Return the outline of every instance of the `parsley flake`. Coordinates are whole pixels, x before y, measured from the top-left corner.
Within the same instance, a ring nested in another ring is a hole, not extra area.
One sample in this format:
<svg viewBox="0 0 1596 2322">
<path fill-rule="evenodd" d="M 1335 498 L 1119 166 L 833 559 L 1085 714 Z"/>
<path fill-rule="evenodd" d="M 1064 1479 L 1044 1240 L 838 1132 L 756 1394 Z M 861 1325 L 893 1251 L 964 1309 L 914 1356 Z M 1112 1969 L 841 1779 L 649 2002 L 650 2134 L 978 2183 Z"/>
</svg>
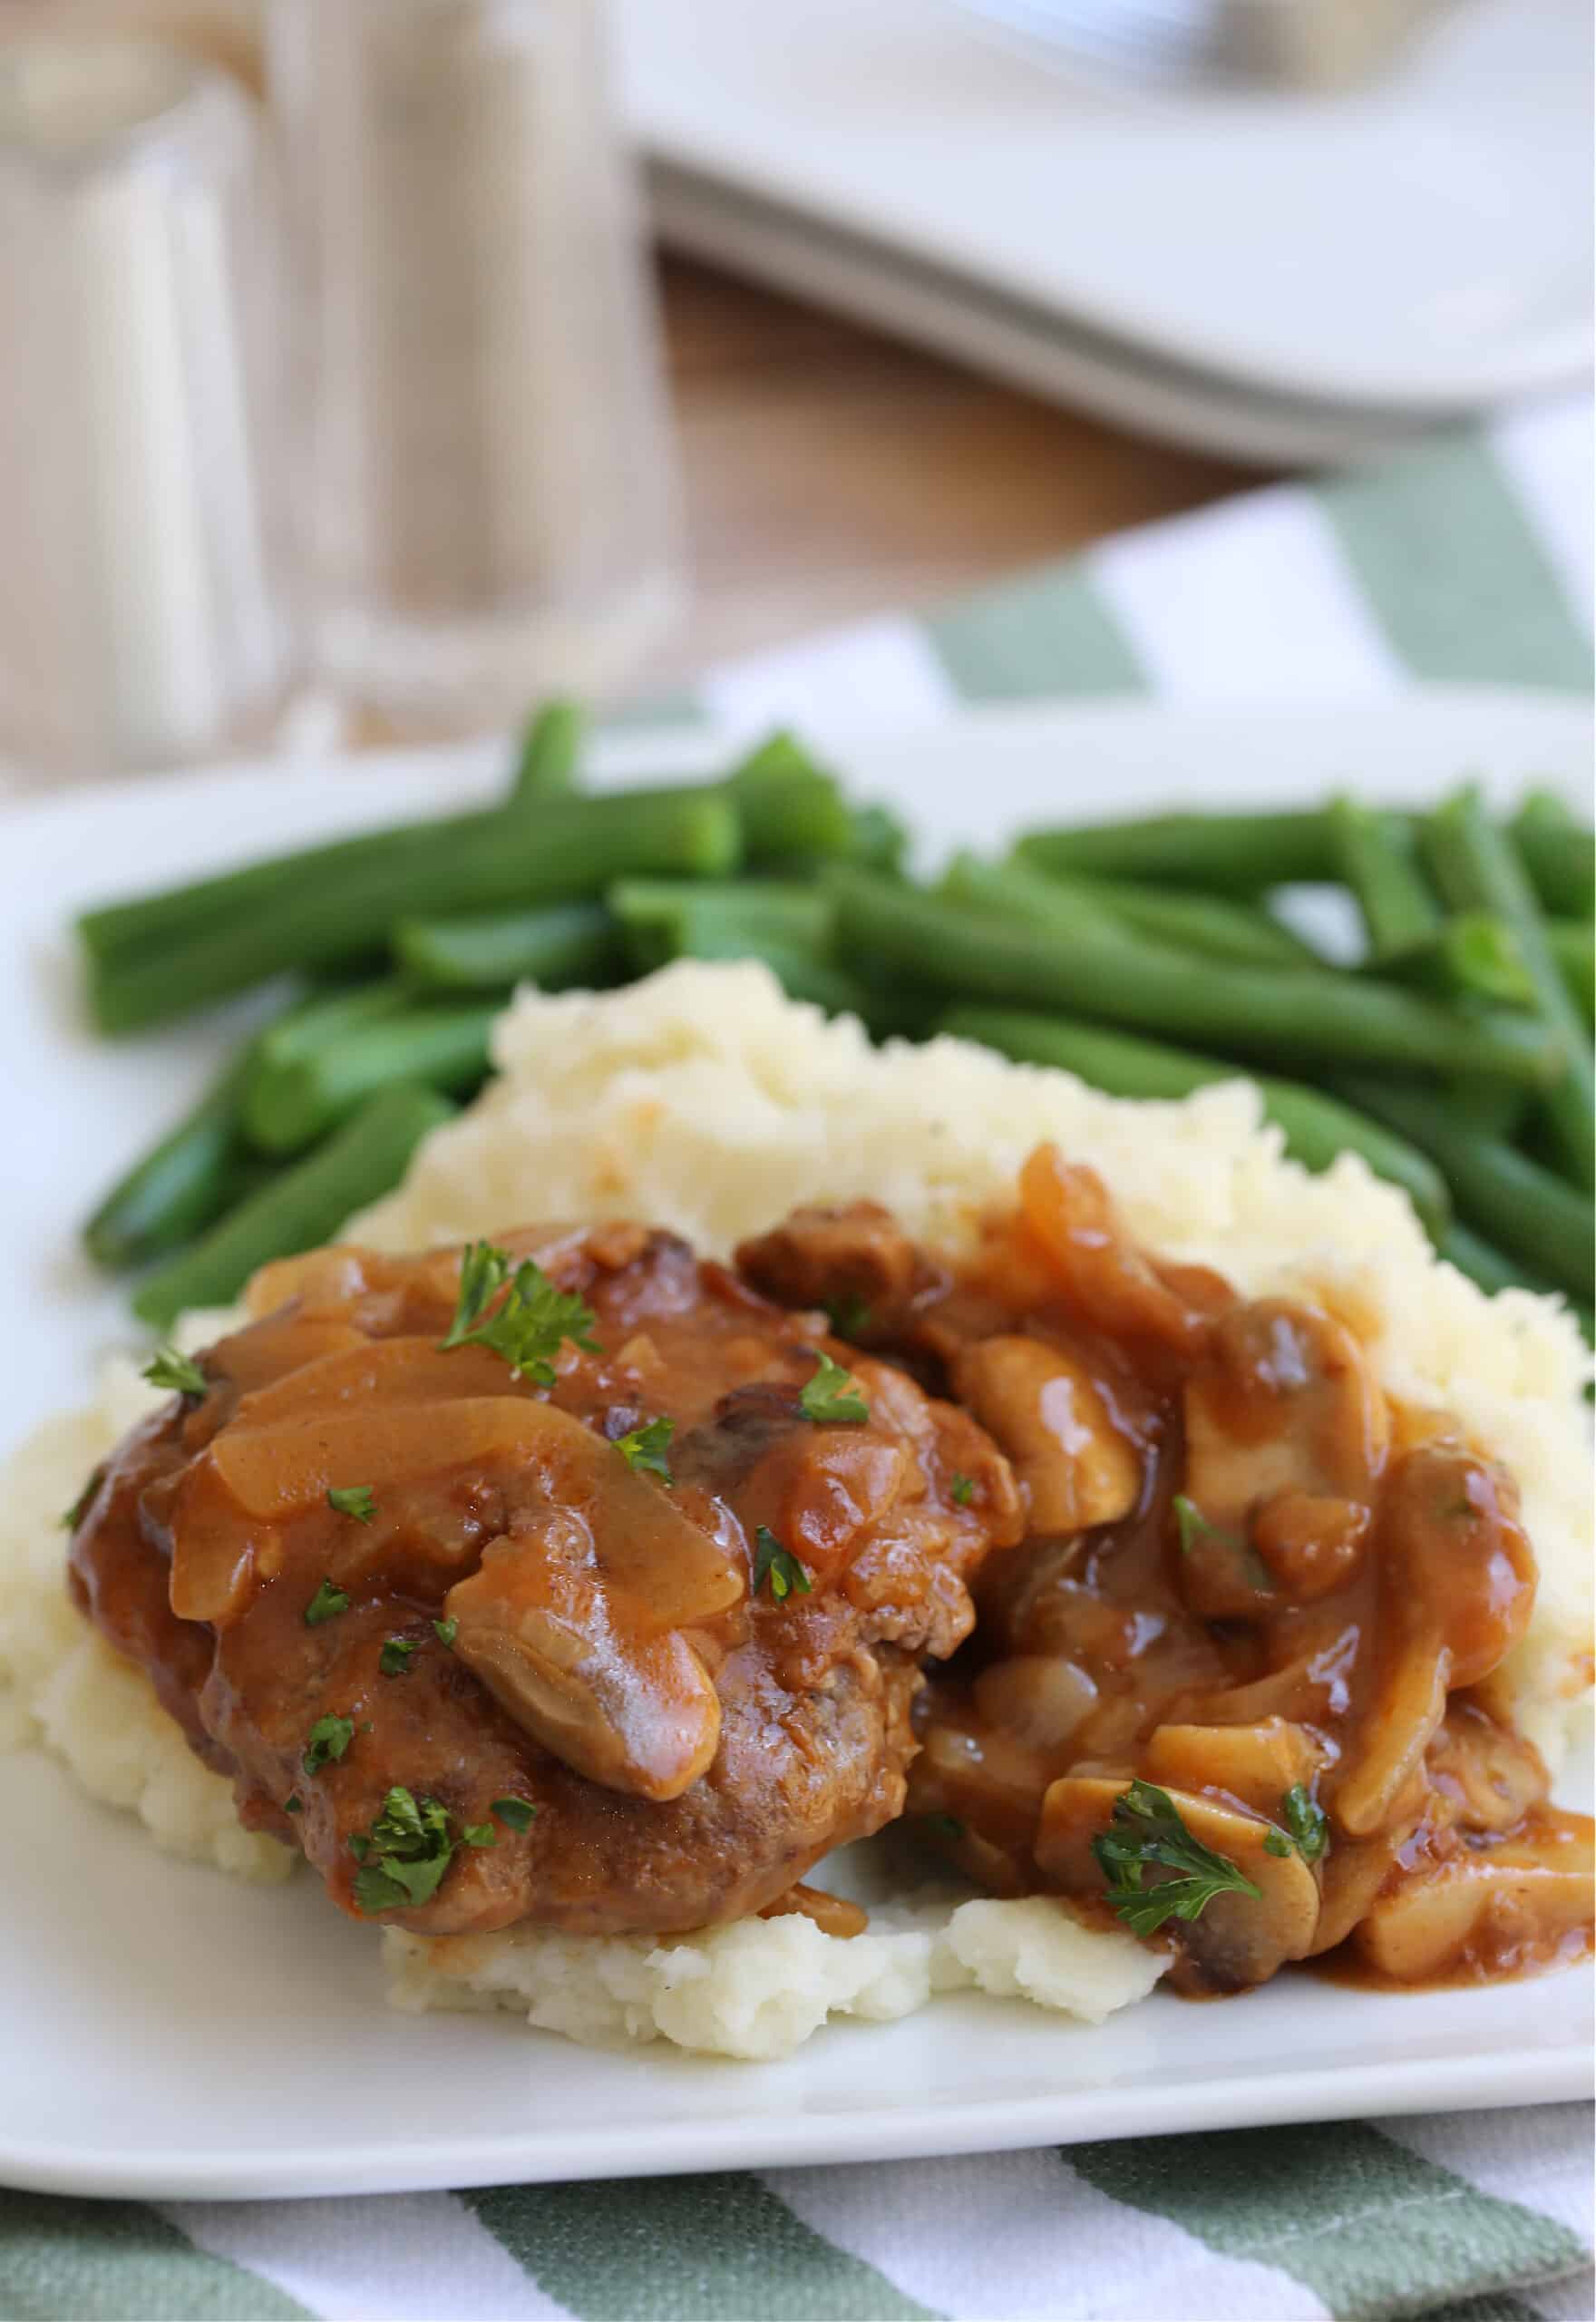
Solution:
<svg viewBox="0 0 1596 2322">
<path fill-rule="evenodd" d="M 512 1373 L 548 1388 L 555 1382 L 552 1359 L 566 1338 L 589 1351 L 601 1351 L 591 1335 L 595 1316 L 579 1295 L 561 1293 L 533 1260 L 525 1260 L 512 1272 L 510 1255 L 486 1241 L 469 1244 L 462 1256 L 458 1308 L 440 1351 L 472 1343 L 482 1344 L 509 1362 Z M 508 1283 L 508 1293 L 491 1314 L 486 1311 Z"/>
<path fill-rule="evenodd" d="M 412 1655 L 419 1649 L 419 1640 L 392 1635 L 384 1641 L 379 1652 L 378 1665 L 381 1674 L 391 1677 L 403 1676 L 408 1670 Z"/>
<path fill-rule="evenodd" d="M 521 1833 L 527 1830 L 537 1815 L 538 1808 L 533 1802 L 515 1796 L 505 1796 L 491 1800 L 490 1812 L 512 1829 Z"/>
<path fill-rule="evenodd" d="M 1107 1898 L 1118 1917 L 1137 1937 L 1150 1936 L 1172 1917 L 1194 1922 L 1216 1895 L 1233 1891 L 1260 1901 L 1261 1890 L 1229 1859 L 1206 1846 L 1187 1829 L 1167 1790 L 1137 1778 L 1114 1800 L 1111 1826 L 1092 1840 L 1092 1850 L 1107 1883 Z M 1176 1875 L 1144 1888 L 1143 1872 L 1155 1866 Z"/>
<path fill-rule="evenodd" d="M 1176 1495 L 1172 1503 L 1176 1520 L 1182 1555 L 1189 1555 L 1202 1542 L 1211 1540 L 1239 1550 L 1245 1545 L 1239 1537 L 1212 1523 L 1203 1513 L 1195 1501 L 1183 1495 Z"/>
<path fill-rule="evenodd" d="M 82 1522 L 103 1479 L 105 1472 L 103 1466 L 98 1466 L 91 1473 L 75 1500 L 58 1519 L 61 1528 L 75 1531 Z"/>
<path fill-rule="evenodd" d="M 316 1721 L 309 1732 L 301 1761 L 307 1773 L 314 1775 L 326 1763 L 343 1759 L 355 1734 L 354 1720 L 337 1713 L 326 1713 Z"/>
<path fill-rule="evenodd" d="M 1304 1784 L 1297 1783 L 1281 1797 L 1280 1810 L 1289 1841 L 1305 1862 L 1312 1863 L 1323 1856 L 1328 1839 L 1328 1818 Z"/>
<path fill-rule="evenodd" d="M 674 1480 L 665 1455 L 674 1434 L 675 1423 L 668 1416 L 661 1416 L 618 1439 L 616 1447 L 634 1471 L 648 1471 L 658 1475 L 667 1486 Z"/>
<path fill-rule="evenodd" d="M 491 1823 L 463 1826 L 462 1832 L 462 1842 L 476 1848 L 491 1847 L 497 1844 L 497 1836 Z"/>
<path fill-rule="evenodd" d="M 861 1423 L 869 1420 L 870 1410 L 848 1371 L 826 1353 L 820 1352 L 817 1371 L 800 1392 L 800 1404 L 803 1416 L 813 1423 Z"/>
<path fill-rule="evenodd" d="M 955 1504 L 960 1507 L 968 1507 L 973 1502 L 975 1487 L 972 1478 L 961 1472 L 955 1472 L 950 1482 L 950 1496 Z"/>
<path fill-rule="evenodd" d="M 1242 1574 L 1248 1585 L 1262 1593 L 1274 1593 L 1274 1581 L 1268 1566 L 1257 1549 L 1245 1537 L 1212 1523 L 1194 1501 L 1183 1495 L 1176 1495 L 1172 1503 L 1177 1524 L 1182 1556 L 1189 1556 L 1200 1546 L 1208 1542 L 1221 1549 L 1230 1551 L 1241 1559 Z"/>
<path fill-rule="evenodd" d="M 763 1524 L 756 1527 L 754 1559 L 751 1592 L 755 1597 L 767 1582 L 771 1596 L 779 1603 L 792 1592 L 812 1594 L 812 1585 L 804 1566 Z"/>
<path fill-rule="evenodd" d="M 856 1293 L 849 1293 L 822 1303 L 836 1335 L 845 1339 L 857 1338 L 869 1327 L 871 1311 L 868 1302 Z"/>
<path fill-rule="evenodd" d="M 318 1625 L 347 1611 L 351 1600 L 348 1594 L 337 1587 L 329 1576 L 325 1577 L 305 1609 L 303 1617 L 306 1626 Z"/>
<path fill-rule="evenodd" d="M 376 1510 L 373 1488 L 366 1486 L 331 1488 L 326 1494 L 327 1504 L 336 1512 L 348 1517 L 365 1526 L 373 1522 Z"/>
<path fill-rule="evenodd" d="M 451 1616 L 446 1618 L 433 1620 L 433 1626 L 439 1641 L 445 1649 L 452 1649 L 458 1634 L 459 1623 L 456 1617 Z"/>
<path fill-rule="evenodd" d="M 354 1882 L 354 1898 L 358 1910 L 368 1915 L 396 1907 L 416 1907 L 434 1896 L 453 1857 L 456 1843 L 450 1835 L 448 1811 L 438 1799 L 424 1796 L 418 1800 L 406 1787 L 392 1786 L 369 1831 L 349 1843 L 362 1867 Z"/>
<path fill-rule="evenodd" d="M 290 1814 L 298 1814 L 302 1810 L 303 1800 L 297 1791 L 291 1795 L 285 1800 L 284 1812 Z"/>
<path fill-rule="evenodd" d="M 141 1375 L 156 1387 L 175 1391 L 186 1397 L 201 1399 L 209 1392 L 209 1382 L 198 1361 L 169 1347 L 160 1350 Z"/>
</svg>

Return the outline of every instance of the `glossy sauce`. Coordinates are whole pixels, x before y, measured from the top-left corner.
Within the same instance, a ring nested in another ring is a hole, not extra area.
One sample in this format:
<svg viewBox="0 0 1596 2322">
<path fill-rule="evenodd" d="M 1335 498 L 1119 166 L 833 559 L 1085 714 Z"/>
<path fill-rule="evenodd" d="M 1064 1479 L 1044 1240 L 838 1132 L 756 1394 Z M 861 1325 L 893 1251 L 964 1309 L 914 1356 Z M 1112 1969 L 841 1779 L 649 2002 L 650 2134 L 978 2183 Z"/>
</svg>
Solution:
<svg viewBox="0 0 1596 2322">
<path fill-rule="evenodd" d="M 1211 1272 L 1160 1264 L 1134 1247 L 1097 1180 L 1044 1148 L 1027 1164 L 1018 1208 L 993 1221 L 978 1260 L 956 1277 L 927 1257 L 879 1260 L 866 1338 L 963 1399 L 1013 1460 L 1028 1504 L 1028 1537 L 983 1567 L 976 1635 L 921 1702 L 910 1806 L 968 1872 L 998 1894 L 1050 1889 L 1096 1905 L 1106 1885 L 1094 1849 L 1134 1778 L 1168 1792 L 1189 1831 L 1240 1869 L 1261 1893 L 1219 1892 L 1194 1922 L 1169 1921 L 1153 1940 L 1173 1946 L 1173 1984 L 1193 1996 L 1247 1987 L 1291 1960 L 1326 1954 L 1393 1985 L 1495 1977 L 1559 1964 L 1591 1940 L 1591 1822 L 1548 1808 L 1544 1766 L 1512 1726 L 1496 1671 L 1528 1624 L 1536 1575 L 1512 1483 L 1444 1412 L 1396 1410 L 1381 1391 L 1349 1320 L 1325 1304 L 1241 1299 Z M 806 1254 L 799 1220 L 743 1254 L 758 1282 L 821 1296 L 847 1242 L 842 1213 L 817 1213 Z M 1326 1844 L 1310 1860 L 1285 1839 L 1289 1793 L 1322 1812 Z"/>
</svg>

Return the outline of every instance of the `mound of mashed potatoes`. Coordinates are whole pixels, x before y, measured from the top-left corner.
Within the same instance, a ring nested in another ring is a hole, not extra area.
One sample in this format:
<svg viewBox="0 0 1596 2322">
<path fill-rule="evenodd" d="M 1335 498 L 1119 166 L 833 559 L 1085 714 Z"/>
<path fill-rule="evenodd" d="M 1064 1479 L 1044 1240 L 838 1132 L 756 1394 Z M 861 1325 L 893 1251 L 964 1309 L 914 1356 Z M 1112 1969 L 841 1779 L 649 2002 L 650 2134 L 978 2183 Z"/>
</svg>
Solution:
<svg viewBox="0 0 1596 2322">
<path fill-rule="evenodd" d="M 349 1237 L 394 1253 L 481 1235 L 530 1219 L 632 1217 L 677 1229 L 706 1254 L 723 1255 L 802 1202 L 871 1198 L 889 1205 L 914 1236 L 958 1252 L 1044 1139 L 1100 1172 L 1139 1242 L 1170 1259 L 1212 1267 L 1246 1293 L 1326 1299 L 1354 1323 L 1387 1392 L 1412 1405 L 1448 1407 L 1516 1476 L 1542 1574 L 1533 1620 L 1506 1668 L 1519 1727 L 1555 1766 L 1590 1676 L 1591 1567 L 1584 1344 L 1559 1303 L 1511 1291 L 1492 1299 L 1434 1255 L 1406 1199 L 1349 1155 L 1319 1177 L 1286 1160 L 1248 1082 L 1212 1087 L 1179 1104 L 1106 1098 L 1064 1073 L 1017 1065 L 957 1040 L 874 1049 L 859 1025 L 790 1001 L 761 967 L 682 963 L 620 993 L 520 996 L 497 1027 L 498 1078 L 468 1113 L 428 1139 L 399 1192 L 349 1224 Z M 530 1929 L 468 1938 L 384 1935 L 392 1999 L 401 2007 L 503 2007 L 589 2044 L 653 2039 L 744 2058 L 784 2054 L 833 2014 L 885 2021 L 960 1986 L 1019 1997 L 1093 2023 L 1152 1989 L 1163 1962 L 1129 1936 L 1085 1927 L 1055 1901 L 963 1900 L 945 1891 L 872 1907 L 869 1932 L 843 1940 L 799 1916 L 742 1921 L 687 1937 L 581 1938 Z M 8 1466 L 0 1522 L 0 1742 L 52 1749 L 92 1793 L 139 1814 L 159 1843 L 252 1879 L 285 1878 L 297 1858 L 237 1824 L 229 1784 L 195 1761 L 144 1680 L 89 1630 L 65 1597 L 59 1516 L 91 1467 L 158 1397 L 128 1359 L 110 1365 L 96 1406 L 43 1429 Z M 217 1334 L 218 1316 L 190 1316 L 179 1337 L 189 1347 Z"/>
</svg>

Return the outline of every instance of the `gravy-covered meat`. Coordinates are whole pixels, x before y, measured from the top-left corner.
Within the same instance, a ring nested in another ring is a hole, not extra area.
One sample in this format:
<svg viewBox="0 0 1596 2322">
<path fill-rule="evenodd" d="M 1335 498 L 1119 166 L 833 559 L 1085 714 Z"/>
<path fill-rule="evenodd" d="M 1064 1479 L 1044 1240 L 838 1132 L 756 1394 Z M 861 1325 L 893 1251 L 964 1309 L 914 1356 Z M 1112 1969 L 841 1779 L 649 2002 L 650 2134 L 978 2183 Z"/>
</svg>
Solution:
<svg viewBox="0 0 1596 2322">
<path fill-rule="evenodd" d="M 989 1557 L 977 1581 L 978 1631 L 917 1711 L 925 1747 L 910 1771 L 910 1806 L 969 1872 L 1001 1894 L 1052 1888 L 1175 1948 L 1173 1983 L 1190 1993 L 1237 1990 L 1338 1946 L 1387 1980 L 1484 1976 L 1552 1963 L 1590 1940 L 1591 1826 L 1549 1809 L 1544 1766 L 1512 1727 L 1492 1676 L 1529 1621 L 1536 1575 L 1511 1480 L 1445 1415 L 1390 1405 L 1355 1333 L 1327 1305 L 1240 1296 L 1206 1269 L 1166 1264 L 1135 1246 L 1096 1177 L 1043 1147 L 1025 1166 L 1017 1206 L 992 1221 L 977 1260 L 959 1273 L 927 1261 L 871 1211 L 803 1212 L 738 1255 L 772 1293 L 829 1302 L 871 1285 L 861 1333 L 965 1402 L 1012 1461 L 1027 1514 L 1024 1545 Z"/>
<path fill-rule="evenodd" d="M 786 1312 L 668 1234 L 614 1226 L 524 1233 L 490 1247 L 398 1260 L 343 1247 L 268 1268 L 251 1288 L 252 1323 L 206 1351 L 196 1387 L 132 1433 L 102 1475 L 73 1541 L 73 1588 L 111 1642 L 144 1666 L 200 1754 L 234 1775 L 245 1820 L 299 1843 L 341 1904 L 423 1933 L 482 1932 L 525 1919 L 577 1932 L 679 1931 L 769 1906 L 831 1847 L 874 1829 L 901 1809 L 920 1655 L 952 1652 L 974 1619 L 967 1585 L 989 1546 L 1018 1538 L 1019 1500 L 1009 1466 L 978 1424 L 891 1366 L 840 1345 L 819 1313 Z"/>
</svg>

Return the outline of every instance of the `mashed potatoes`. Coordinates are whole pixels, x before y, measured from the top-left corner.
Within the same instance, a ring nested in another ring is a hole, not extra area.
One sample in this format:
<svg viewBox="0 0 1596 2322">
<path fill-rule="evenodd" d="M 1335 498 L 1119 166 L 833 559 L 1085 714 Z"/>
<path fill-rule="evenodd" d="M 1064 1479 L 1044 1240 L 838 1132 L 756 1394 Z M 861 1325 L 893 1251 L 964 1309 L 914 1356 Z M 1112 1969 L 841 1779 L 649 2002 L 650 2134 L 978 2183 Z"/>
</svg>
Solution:
<svg viewBox="0 0 1596 2322">
<path fill-rule="evenodd" d="M 1025 1155 L 1044 1137 L 1100 1170 L 1140 1240 L 1167 1257 L 1212 1265 L 1244 1291 L 1330 1299 L 1367 1340 L 1387 1390 L 1412 1403 L 1448 1406 L 1517 1476 L 1542 1576 L 1533 1627 L 1508 1663 L 1522 1726 L 1554 1763 L 1588 1676 L 1591 1582 L 1583 1346 L 1572 1320 L 1553 1302 L 1513 1291 L 1491 1300 L 1433 1255 L 1406 1201 L 1349 1156 L 1317 1178 L 1285 1159 L 1248 1083 L 1212 1088 L 1180 1104 L 1126 1103 L 955 1041 L 873 1050 L 859 1027 L 790 1003 L 761 968 L 680 964 L 621 994 L 521 997 L 498 1027 L 499 1081 L 466 1116 L 428 1139 L 401 1191 L 351 1224 L 348 1234 L 394 1252 L 540 1219 L 629 1216 L 673 1226 L 715 1254 L 804 1201 L 871 1196 L 890 1205 L 916 1235 L 957 1248 L 984 1205 L 1010 1193 Z M 864 1936 L 842 1942 L 796 1917 L 745 1922 L 685 1939 L 579 1939 L 535 1932 L 432 1941 L 391 1931 L 384 1938 L 397 2005 L 503 2006 L 586 2043 L 655 2038 L 746 2057 L 784 2054 L 833 2012 L 883 2020 L 959 1985 L 1026 1996 L 1094 2022 L 1151 1987 L 1161 1962 L 1127 1936 L 1087 1931 L 1052 1901 L 890 1906 Z M 89 1468 L 156 1396 L 119 1362 L 96 1409 L 45 1429 L 10 1465 L 0 1517 L 0 1679 L 10 1683 L 11 1739 L 42 1741 L 97 1795 L 139 1812 L 158 1841 L 248 1878 L 283 1877 L 294 1859 L 237 1826 L 229 1786 L 198 1764 L 141 1678 L 90 1634 L 63 1596 L 60 1517 Z M 192 1317 L 184 1343 L 214 1335 L 214 1322 Z"/>
</svg>

